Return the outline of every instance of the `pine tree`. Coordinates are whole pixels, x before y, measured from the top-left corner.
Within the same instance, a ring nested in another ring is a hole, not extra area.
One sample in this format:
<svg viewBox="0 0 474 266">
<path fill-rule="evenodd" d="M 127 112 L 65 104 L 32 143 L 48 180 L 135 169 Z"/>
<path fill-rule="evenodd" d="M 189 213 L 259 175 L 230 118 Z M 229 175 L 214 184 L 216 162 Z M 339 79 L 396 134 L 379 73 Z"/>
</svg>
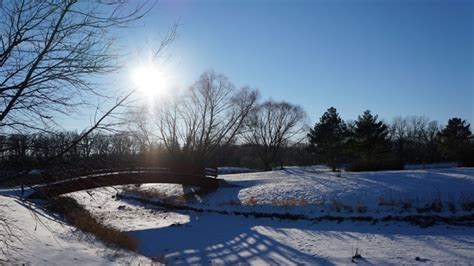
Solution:
<svg viewBox="0 0 474 266">
<path fill-rule="evenodd" d="M 364 160 L 371 161 L 371 160 L 380 159 L 389 149 L 388 132 L 389 134 L 388 127 L 381 121 L 377 121 L 378 117 L 377 115 L 373 116 L 369 109 L 363 113 L 363 115 L 358 117 L 358 119 L 355 123 L 352 134 L 352 141 L 354 144 L 354 149 L 357 154 Z"/>
<path fill-rule="evenodd" d="M 444 155 L 446 159 L 452 160 L 461 161 L 463 156 L 467 152 L 467 148 L 471 146 L 470 143 L 471 133 L 470 128 L 470 124 L 460 118 L 453 118 L 448 120 L 447 126 L 438 133 L 438 137 L 440 148 Z"/>
<path fill-rule="evenodd" d="M 310 129 L 310 133 L 307 135 L 310 143 L 310 150 L 315 152 L 317 155 L 322 156 L 334 172 L 338 163 L 340 162 L 341 156 L 344 146 L 347 133 L 347 128 L 343 120 L 339 116 L 335 107 L 331 107 L 323 114 L 318 123 L 316 123 L 313 129 Z"/>
</svg>

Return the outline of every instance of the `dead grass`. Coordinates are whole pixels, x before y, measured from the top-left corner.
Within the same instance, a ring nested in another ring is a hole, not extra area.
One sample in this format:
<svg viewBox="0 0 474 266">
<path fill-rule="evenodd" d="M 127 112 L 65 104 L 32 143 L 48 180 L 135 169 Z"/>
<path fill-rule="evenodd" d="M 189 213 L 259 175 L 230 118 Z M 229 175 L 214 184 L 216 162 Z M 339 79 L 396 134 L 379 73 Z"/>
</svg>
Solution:
<svg viewBox="0 0 474 266">
<path fill-rule="evenodd" d="M 183 195 L 169 196 L 166 194 L 156 190 L 143 190 L 138 187 L 128 187 L 123 189 L 124 192 L 129 193 L 135 194 L 145 198 L 158 198 L 163 202 L 168 204 L 179 205 L 184 205 L 187 203 L 188 199 L 186 195 L 184 193 Z"/>
<path fill-rule="evenodd" d="M 286 207 L 284 208 L 300 206 L 301 207 L 309 205 L 315 205 L 315 203 L 308 200 L 303 196 L 299 197 L 301 198 L 292 197 L 281 199 L 275 198 L 271 200 L 271 204 L 272 206 L 281 207 Z"/>
<path fill-rule="evenodd" d="M 360 202 L 356 204 L 355 209 L 358 213 L 363 213 L 367 212 L 368 209 L 366 205 Z"/>
<path fill-rule="evenodd" d="M 353 212 L 353 210 L 352 206 L 348 205 L 336 200 L 333 200 L 332 203 L 332 208 L 337 212 L 341 212 L 343 210 L 348 211 L 346 212 Z"/>
<path fill-rule="evenodd" d="M 443 210 L 444 206 L 442 200 L 441 194 L 438 190 L 438 192 L 434 193 L 428 201 L 422 207 L 418 207 L 416 210 L 420 213 L 429 212 L 440 212 Z"/>
<path fill-rule="evenodd" d="M 243 203 L 243 205 L 248 206 L 255 206 L 257 203 L 257 199 L 253 196 L 249 197 L 251 198 L 246 199 Z"/>
<path fill-rule="evenodd" d="M 379 206 L 383 206 L 400 207 L 403 211 L 407 211 L 413 208 L 413 200 L 407 197 L 403 197 L 399 194 L 400 195 L 396 196 L 391 192 L 387 192 L 387 193 L 380 195 L 378 204 Z"/>
<path fill-rule="evenodd" d="M 62 215 L 68 223 L 84 232 L 93 234 L 95 237 L 108 245 L 119 248 L 136 251 L 138 247 L 138 240 L 123 232 L 109 226 L 104 225 L 89 212 L 85 209 L 71 197 L 58 197 L 48 200 L 47 208 L 52 211 Z"/>
<path fill-rule="evenodd" d="M 308 202 L 307 201 L 304 197 L 300 197 L 299 202 L 299 206 L 303 206 L 307 205 Z"/>
<path fill-rule="evenodd" d="M 461 206 L 462 210 L 467 211 L 473 211 L 474 209 L 474 197 L 471 195 L 467 195 L 469 194 L 462 193 L 460 198 L 461 204 Z"/>
<path fill-rule="evenodd" d="M 447 206 L 448 204 L 448 208 L 451 212 L 455 213 L 456 211 L 456 206 L 454 202 L 455 201 L 450 201 L 452 200 L 448 201 Z"/>
</svg>

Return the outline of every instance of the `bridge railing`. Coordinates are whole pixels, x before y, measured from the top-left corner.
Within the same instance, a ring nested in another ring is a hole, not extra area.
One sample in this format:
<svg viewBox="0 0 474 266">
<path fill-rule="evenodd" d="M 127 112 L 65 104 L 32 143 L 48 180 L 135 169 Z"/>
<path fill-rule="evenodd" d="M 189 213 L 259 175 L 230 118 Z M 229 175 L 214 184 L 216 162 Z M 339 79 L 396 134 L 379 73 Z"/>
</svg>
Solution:
<svg viewBox="0 0 474 266">
<path fill-rule="evenodd" d="M 211 177 L 217 178 L 218 174 L 218 169 L 216 168 L 205 168 L 205 175 Z"/>
<path fill-rule="evenodd" d="M 121 169 L 112 169 L 112 173 L 110 170 L 101 169 L 92 174 L 84 176 L 78 176 L 74 178 L 47 183 L 35 187 L 35 192 L 28 196 L 31 198 L 46 198 L 68 193 L 78 191 L 108 186 L 114 186 L 132 184 L 157 183 L 167 183 L 201 187 L 214 189 L 218 187 L 221 182 L 217 177 L 217 168 L 186 169 L 184 168 L 178 170 L 166 169 L 168 168 L 153 169 L 123 168 Z"/>
<path fill-rule="evenodd" d="M 217 178 L 218 174 L 217 168 L 206 168 L 184 167 L 176 167 L 172 168 L 160 167 L 125 167 L 121 168 L 113 168 L 93 169 L 89 169 L 85 171 L 77 171 L 77 169 L 70 172 L 66 171 L 60 174 L 69 176 L 65 179 L 59 179 L 58 181 L 84 177 L 89 177 L 114 174 L 119 173 L 127 174 L 125 173 L 169 173 L 196 176 L 208 177 Z"/>
</svg>

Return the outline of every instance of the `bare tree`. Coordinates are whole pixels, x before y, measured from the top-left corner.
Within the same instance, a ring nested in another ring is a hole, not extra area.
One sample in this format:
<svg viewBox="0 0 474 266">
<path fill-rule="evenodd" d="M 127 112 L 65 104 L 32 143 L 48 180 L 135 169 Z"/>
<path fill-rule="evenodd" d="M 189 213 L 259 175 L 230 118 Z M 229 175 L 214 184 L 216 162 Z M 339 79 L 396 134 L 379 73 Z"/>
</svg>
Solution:
<svg viewBox="0 0 474 266">
<path fill-rule="evenodd" d="M 407 118 L 408 122 L 408 137 L 412 144 L 412 151 L 416 161 L 422 163 L 425 167 L 425 152 L 423 151 L 425 144 L 425 135 L 427 130 L 427 126 L 429 122 L 429 118 L 422 116 L 411 116 Z"/>
<path fill-rule="evenodd" d="M 215 156 L 218 151 L 232 143 L 241 132 L 243 122 L 256 102 L 259 93 L 255 90 L 248 88 L 236 89 L 226 76 L 208 70 L 200 76 L 199 80 L 182 93 L 173 96 L 157 104 L 152 116 L 153 127 L 150 132 L 156 132 L 155 137 L 163 143 L 171 157 L 181 163 L 186 163 L 194 167 L 200 167 L 214 165 Z"/>
<path fill-rule="evenodd" d="M 436 121 L 430 121 L 427 117 L 421 116 L 409 116 L 405 117 L 396 117 L 393 121 L 390 128 L 390 133 L 391 139 L 394 144 L 400 160 L 422 163 L 424 168 L 427 161 L 433 161 L 436 153 L 436 135 L 439 130 L 439 128 Z"/>
<path fill-rule="evenodd" d="M 256 151 L 264 166 L 265 170 L 271 170 L 282 146 L 289 144 L 293 138 L 297 136 L 305 130 L 305 113 L 301 107 L 284 101 L 280 102 L 276 102 L 269 100 L 259 105 L 253 109 L 246 121 L 246 129 L 244 135 L 244 139 L 255 147 Z"/>
<path fill-rule="evenodd" d="M 390 126 L 390 137 L 392 141 L 392 142 L 395 146 L 395 152 L 398 156 L 398 160 L 402 161 L 405 159 L 405 155 L 407 148 L 408 144 L 409 124 L 408 119 L 400 116 L 394 118 L 391 125 Z"/>
<path fill-rule="evenodd" d="M 97 96 L 106 97 L 105 87 L 99 86 L 97 76 L 117 70 L 120 65 L 119 54 L 113 47 L 115 37 L 110 30 L 118 27 L 122 27 L 135 20 L 141 18 L 149 8 L 143 4 L 137 4 L 132 10 L 124 7 L 124 1 L 90 1 L 80 2 L 75 0 L 57 1 L 41 0 L 37 1 L 20 0 L 16 1 L 4 1 L 0 10 L 0 130 L 15 129 L 19 130 L 30 129 L 41 129 L 54 124 L 56 114 L 71 114 L 80 106 L 92 103 L 88 100 Z"/>
<path fill-rule="evenodd" d="M 437 121 L 430 121 L 427 126 L 426 130 L 424 131 L 423 138 L 424 139 L 423 154 L 424 162 L 427 161 L 432 162 L 439 159 L 437 156 L 439 154 L 438 147 L 438 140 L 437 136 L 440 130 L 440 128 Z M 423 168 L 425 168 L 425 164 L 423 164 Z"/>
<path fill-rule="evenodd" d="M 78 154 L 77 147 L 81 142 L 88 147 L 87 138 L 93 131 L 116 124 L 105 122 L 122 107 L 130 96 L 128 92 L 123 96 L 111 97 L 112 93 L 100 81 L 100 77 L 119 69 L 124 63 L 122 55 L 114 46 L 116 42 L 115 29 L 128 26 L 132 22 L 144 16 L 153 5 L 147 2 L 119 1 L 36 0 L 38 1 L 18 0 L 19 1 L 2 1 L 0 8 L 0 133 L 15 131 L 38 130 L 45 131 L 58 124 L 58 116 L 75 114 L 83 107 L 89 107 L 99 99 L 103 102 L 107 100 L 111 103 L 112 107 L 102 110 L 101 106 L 97 107 L 96 117 L 91 127 L 78 134 L 60 149 L 42 159 L 41 165 L 53 162 L 57 159 L 68 154 Z M 171 42 L 175 35 L 175 31 L 171 30 L 158 49 L 157 54 Z M 0 223 L 0 232 L 12 235 L 4 223 Z M 32 169 L 25 169 L 8 178 L 14 178 Z M 85 153 L 91 153 L 87 147 Z"/>
</svg>

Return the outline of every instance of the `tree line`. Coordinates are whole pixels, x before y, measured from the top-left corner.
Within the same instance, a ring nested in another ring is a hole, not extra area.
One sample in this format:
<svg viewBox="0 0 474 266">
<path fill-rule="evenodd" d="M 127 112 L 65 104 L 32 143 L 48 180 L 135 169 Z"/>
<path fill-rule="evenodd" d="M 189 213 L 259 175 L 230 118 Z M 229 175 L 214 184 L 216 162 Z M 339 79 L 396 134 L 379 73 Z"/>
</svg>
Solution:
<svg viewBox="0 0 474 266">
<path fill-rule="evenodd" d="M 358 171 L 366 170 L 403 169 L 405 164 L 422 164 L 424 168 L 427 163 L 433 163 L 445 161 L 456 162 L 463 166 L 474 166 L 474 138 L 470 130 L 470 124 L 460 118 L 449 119 L 446 126 L 441 128 L 437 121 L 431 121 L 427 118 L 418 116 L 398 117 L 394 118 L 392 123 L 386 123 L 378 119 L 378 115 L 373 115 L 370 110 L 365 111 L 356 121 L 345 122 L 340 117 L 335 107 L 330 107 L 322 116 L 308 134 L 309 148 L 314 155 L 331 167 L 334 172 L 337 167 L 345 164 L 349 170 Z"/>
<path fill-rule="evenodd" d="M 447 161 L 453 161 L 468 166 L 472 165 L 473 151 L 473 139 L 469 123 L 459 118 L 451 118 L 444 128 L 436 122 L 420 116 L 397 117 L 390 123 L 386 123 L 367 110 L 354 121 L 344 121 L 333 107 L 329 108 L 312 128 L 308 127 L 306 114 L 301 106 L 284 101 L 265 100 L 261 102 L 258 90 L 248 87 L 236 88 L 225 75 L 208 70 L 187 89 L 158 102 L 152 107 L 138 106 L 129 110 L 123 127 L 115 133 L 93 133 L 81 138 L 82 133 L 70 132 L 15 134 L 0 135 L 0 159 L 3 170 L 16 170 L 37 165 L 51 157 L 57 156 L 59 165 L 99 168 L 121 166 L 203 167 L 236 166 L 267 170 L 286 165 L 299 165 L 326 164 L 334 170 L 342 167 L 354 171 L 390 169 L 402 169 L 405 164 L 423 164 Z M 66 146 L 78 139 L 77 144 L 63 153 Z"/>
</svg>

